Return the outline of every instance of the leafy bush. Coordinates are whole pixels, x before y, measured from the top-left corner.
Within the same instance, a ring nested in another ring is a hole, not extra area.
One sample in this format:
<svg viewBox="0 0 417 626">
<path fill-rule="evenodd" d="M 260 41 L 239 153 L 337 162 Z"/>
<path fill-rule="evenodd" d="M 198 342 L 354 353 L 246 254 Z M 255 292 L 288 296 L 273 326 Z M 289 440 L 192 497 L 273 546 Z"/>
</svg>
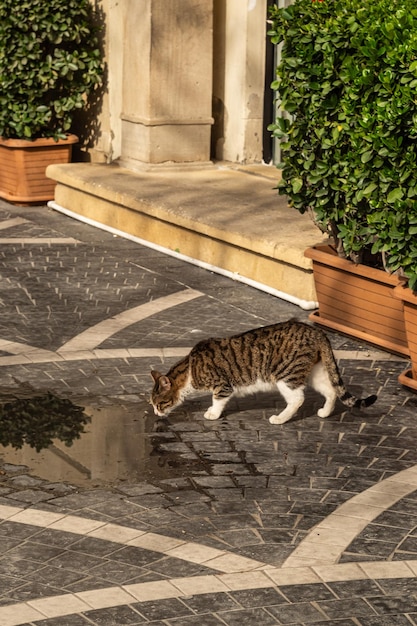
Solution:
<svg viewBox="0 0 417 626">
<path fill-rule="evenodd" d="M 357 262 L 363 260 L 364 251 L 381 254 L 389 271 L 403 270 L 413 290 L 417 287 L 417 8 L 415 0 L 297 0 L 287 8 L 272 7 L 270 37 L 275 44 L 282 43 L 282 58 L 273 87 L 277 89 L 283 110 L 291 114 L 291 120 L 279 117 L 271 128 L 276 137 L 282 138 L 283 169 L 279 192 L 288 196 L 291 204 L 302 213 L 311 210 L 317 224 L 338 239 L 338 252 Z"/>
<path fill-rule="evenodd" d="M 71 127 L 74 112 L 85 107 L 89 93 L 100 84 L 103 70 L 97 29 L 94 25 L 92 8 L 88 0 L 0 0 L 0 137 L 30 139 L 42 137 L 64 138 Z"/>
</svg>

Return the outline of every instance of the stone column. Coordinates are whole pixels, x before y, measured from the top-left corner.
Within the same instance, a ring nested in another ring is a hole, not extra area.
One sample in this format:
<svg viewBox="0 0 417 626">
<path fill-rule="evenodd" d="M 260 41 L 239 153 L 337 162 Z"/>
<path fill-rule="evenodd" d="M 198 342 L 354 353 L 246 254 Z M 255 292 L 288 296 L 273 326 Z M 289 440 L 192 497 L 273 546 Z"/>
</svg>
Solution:
<svg viewBox="0 0 417 626">
<path fill-rule="evenodd" d="M 96 163 L 109 163 L 118 158 L 121 152 L 121 121 L 122 99 L 122 82 L 123 50 L 125 15 L 127 9 L 126 0 L 89 0 L 96 11 L 96 21 L 100 29 L 101 48 L 105 69 L 103 84 L 89 97 L 89 105 L 87 109 L 77 113 L 72 130 L 80 139 L 80 153 L 74 150 L 75 160 L 88 161 Z"/>
<path fill-rule="evenodd" d="M 265 72 L 266 22 L 267 17 L 266 0 L 214 0 L 215 39 L 214 74 L 214 112 L 216 121 L 213 136 L 213 149 L 216 159 L 242 163 L 262 162 L 264 80 Z"/>
<path fill-rule="evenodd" d="M 133 167 L 142 163 L 155 164 L 170 162 L 208 162 L 210 158 L 210 146 L 212 94 L 212 0 L 128 0 L 128 9 L 126 13 L 123 64 L 120 69 L 123 74 L 123 98 L 121 160 L 122 164 Z"/>
</svg>

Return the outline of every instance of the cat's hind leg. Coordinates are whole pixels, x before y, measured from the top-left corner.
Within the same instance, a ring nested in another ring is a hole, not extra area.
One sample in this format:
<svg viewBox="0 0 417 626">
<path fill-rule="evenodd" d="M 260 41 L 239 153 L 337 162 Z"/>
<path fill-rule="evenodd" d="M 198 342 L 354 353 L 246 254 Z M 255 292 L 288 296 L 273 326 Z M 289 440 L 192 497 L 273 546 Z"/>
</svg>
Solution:
<svg viewBox="0 0 417 626">
<path fill-rule="evenodd" d="M 293 417 L 304 402 L 304 387 L 302 386 L 292 389 L 283 381 L 278 381 L 277 387 L 287 404 L 286 408 L 282 412 L 277 415 L 272 415 L 269 419 L 270 424 L 283 424 Z"/>
<path fill-rule="evenodd" d="M 328 373 L 322 362 L 318 362 L 313 368 L 309 377 L 309 384 L 319 393 L 325 398 L 325 404 L 317 412 L 318 416 L 322 418 L 328 417 L 334 409 L 337 397 L 336 391 L 331 383 Z"/>
</svg>

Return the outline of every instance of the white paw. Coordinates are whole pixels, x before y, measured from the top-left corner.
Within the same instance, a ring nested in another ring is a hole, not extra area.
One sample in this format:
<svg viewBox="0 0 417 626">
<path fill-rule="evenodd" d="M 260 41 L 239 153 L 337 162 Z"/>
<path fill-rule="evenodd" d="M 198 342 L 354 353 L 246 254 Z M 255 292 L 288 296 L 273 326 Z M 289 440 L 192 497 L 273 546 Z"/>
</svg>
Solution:
<svg viewBox="0 0 417 626">
<path fill-rule="evenodd" d="M 269 422 L 272 424 L 282 424 L 289 420 L 291 418 L 280 415 L 273 415 L 269 418 Z"/>
<path fill-rule="evenodd" d="M 211 407 L 209 407 L 209 408 L 204 414 L 204 418 L 208 419 L 209 420 L 217 420 L 220 416 L 220 414 Z"/>
<path fill-rule="evenodd" d="M 330 412 L 326 409 L 323 407 L 317 411 L 317 415 L 321 418 L 325 418 L 329 416 L 330 414 Z"/>
</svg>

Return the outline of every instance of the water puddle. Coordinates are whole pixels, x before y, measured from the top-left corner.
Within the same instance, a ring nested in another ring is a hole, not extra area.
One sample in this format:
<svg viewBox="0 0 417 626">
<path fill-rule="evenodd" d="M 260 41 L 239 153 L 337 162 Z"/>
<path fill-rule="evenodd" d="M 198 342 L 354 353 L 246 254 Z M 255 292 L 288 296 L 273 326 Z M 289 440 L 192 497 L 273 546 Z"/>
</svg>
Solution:
<svg viewBox="0 0 417 626">
<path fill-rule="evenodd" d="M 27 405 L 18 403 L 9 414 L 20 424 L 20 428 L 13 428 L 12 418 L 7 420 L 10 436 L 7 441 L 7 433 L 1 437 L 2 443 L 7 445 L 0 445 L 0 459 L 5 463 L 27 466 L 33 475 L 51 482 L 63 482 L 86 487 L 127 481 L 160 480 L 189 474 L 196 461 L 180 453 L 161 451 L 161 444 L 166 440 L 172 441 L 175 433 L 170 433 L 168 423 L 155 418 L 146 402 L 83 408 L 72 404 L 56 405 L 56 398 L 52 397 L 51 403 L 34 398 L 27 400 L 35 407 L 30 414 Z M 49 411 L 52 405 L 61 409 L 61 419 L 57 422 L 54 410 Z M 0 430 L 2 422 L 0 413 Z M 51 419 L 47 420 L 46 413 Z"/>
</svg>

